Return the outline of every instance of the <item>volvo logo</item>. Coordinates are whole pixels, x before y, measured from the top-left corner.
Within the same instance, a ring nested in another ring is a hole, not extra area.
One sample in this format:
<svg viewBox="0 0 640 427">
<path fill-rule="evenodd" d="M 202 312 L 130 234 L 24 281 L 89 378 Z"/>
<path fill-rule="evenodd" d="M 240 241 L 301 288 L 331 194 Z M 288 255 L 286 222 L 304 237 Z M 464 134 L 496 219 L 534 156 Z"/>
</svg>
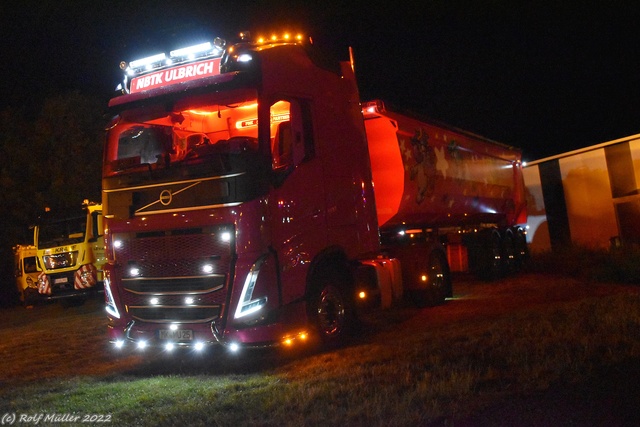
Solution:
<svg viewBox="0 0 640 427">
<path fill-rule="evenodd" d="M 136 214 L 149 213 L 153 212 L 154 213 L 166 210 L 165 208 L 169 207 L 173 202 L 173 197 L 179 195 L 179 194 L 197 186 L 204 181 L 198 180 L 200 181 L 191 181 L 176 183 L 171 183 L 167 185 L 173 185 L 186 184 L 185 187 L 178 189 L 165 189 L 161 191 L 157 199 L 146 205 L 139 207 L 135 212 Z M 150 210 L 154 205 L 157 211 Z M 162 205 L 164 208 L 159 207 L 158 204 Z"/>
<path fill-rule="evenodd" d="M 167 206 L 171 204 L 172 200 L 172 195 L 173 197 L 171 190 L 167 189 L 165 189 L 160 193 L 159 200 L 162 205 Z"/>
</svg>

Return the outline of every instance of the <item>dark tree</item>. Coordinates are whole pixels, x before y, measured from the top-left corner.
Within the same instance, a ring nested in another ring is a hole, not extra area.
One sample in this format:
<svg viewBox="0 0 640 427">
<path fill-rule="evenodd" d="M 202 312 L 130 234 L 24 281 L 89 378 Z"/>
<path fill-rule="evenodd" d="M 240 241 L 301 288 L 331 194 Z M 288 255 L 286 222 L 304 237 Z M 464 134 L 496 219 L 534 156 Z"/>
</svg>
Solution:
<svg viewBox="0 0 640 427">
<path fill-rule="evenodd" d="M 105 122 L 103 101 L 74 91 L 70 93 L 46 99 L 37 118 L 29 121 L 22 111 L 8 109 L 0 113 L 0 217 L 3 223 L 0 233 L 0 306 L 6 306 L 15 301 L 13 271 L 13 246 L 32 242 L 29 228 L 47 206 L 53 210 L 79 206 L 85 198 L 100 203 L 102 144 Z"/>
</svg>

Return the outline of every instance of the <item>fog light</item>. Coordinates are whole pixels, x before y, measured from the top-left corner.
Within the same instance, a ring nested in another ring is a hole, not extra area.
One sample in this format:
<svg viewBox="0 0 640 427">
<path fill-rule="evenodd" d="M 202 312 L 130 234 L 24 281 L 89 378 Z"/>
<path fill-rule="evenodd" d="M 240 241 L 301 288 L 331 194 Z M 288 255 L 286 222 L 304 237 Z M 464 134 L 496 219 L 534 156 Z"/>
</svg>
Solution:
<svg viewBox="0 0 640 427">
<path fill-rule="evenodd" d="M 201 342 L 197 342 L 194 347 L 195 349 L 195 350 L 199 351 L 203 350 L 204 346 L 205 345 Z"/>
<path fill-rule="evenodd" d="M 172 343 L 168 343 L 165 345 L 165 349 L 168 351 L 172 351 L 174 348 L 174 344 Z"/>
<path fill-rule="evenodd" d="M 235 352 L 237 352 L 239 349 L 239 345 L 236 343 L 231 343 L 229 346 L 230 351 Z"/>
<path fill-rule="evenodd" d="M 138 340 L 137 347 L 140 349 L 144 349 L 147 345 L 146 341 L 142 340 L 140 340 L 139 342 Z"/>
<path fill-rule="evenodd" d="M 124 341 L 122 340 L 116 340 L 114 344 L 116 348 L 120 349 L 121 348 L 124 346 Z"/>
</svg>

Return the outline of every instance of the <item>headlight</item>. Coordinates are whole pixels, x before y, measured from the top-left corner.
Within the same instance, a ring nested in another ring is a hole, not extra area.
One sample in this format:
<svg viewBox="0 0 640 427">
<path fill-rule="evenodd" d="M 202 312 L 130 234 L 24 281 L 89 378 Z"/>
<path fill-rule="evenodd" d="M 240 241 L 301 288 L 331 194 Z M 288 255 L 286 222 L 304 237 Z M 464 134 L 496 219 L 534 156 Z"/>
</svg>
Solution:
<svg viewBox="0 0 640 427">
<path fill-rule="evenodd" d="M 265 296 L 253 300 L 253 293 L 260 270 L 261 267 L 265 258 L 263 257 L 253 264 L 245 280 L 239 302 L 235 314 L 236 319 L 256 312 L 266 305 L 267 301 L 267 297 Z"/>
</svg>

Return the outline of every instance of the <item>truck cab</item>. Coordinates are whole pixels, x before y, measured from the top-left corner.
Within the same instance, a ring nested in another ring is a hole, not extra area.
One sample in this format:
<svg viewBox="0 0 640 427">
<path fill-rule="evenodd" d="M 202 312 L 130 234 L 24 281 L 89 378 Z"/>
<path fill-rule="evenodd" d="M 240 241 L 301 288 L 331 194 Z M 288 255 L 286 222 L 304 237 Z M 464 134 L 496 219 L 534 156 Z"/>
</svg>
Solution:
<svg viewBox="0 0 640 427">
<path fill-rule="evenodd" d="M 379 243 L 366 142 L 357 88 L 350 65 L 326 58 L 307 40 L 283 37 L 272 40 L 242 38 L 234 43 L 208 43 L 130 62 L 124 69 L 131 74 L 122 94 L 109 101 L 114 116 L 106 137 L 103 176 L 103 195 L 108 263 L 105 267 L 105 292 L 111 340 L 118 346 L 200 347 L 219 343 L 229 348 L 261 346 L 307 336 L 311 323 L 325 340 L 341 334 L 345 313 L 342 296 L 353 293 L 352 261 L 376 253 Z"/>
<path fill-rule="evenodd" d="M 45 214 L 34 228 L 34 245 L 37 251 L 37 259 L 39 272 L 37 289 L 40 300 L 60 300 L 63 305 L 80 305 L 93 293 L 102 289 L 102 266 L 105 261 L 102 216 L 102 208 L 100 204 L 85 202 L 81 208 L 63 212 Z"/>
<path fill-rule="evenodd" d="M 40 272 L 37 266 L 37 251 L 35 246 L 31 245 L 18 245 L 13 248 L 14 252 L 14 260 L 16 284 L 19 297 L 21 303 L 26 306 L 31 306 L 38 298 L 38 276 Z"/>
</svg>

